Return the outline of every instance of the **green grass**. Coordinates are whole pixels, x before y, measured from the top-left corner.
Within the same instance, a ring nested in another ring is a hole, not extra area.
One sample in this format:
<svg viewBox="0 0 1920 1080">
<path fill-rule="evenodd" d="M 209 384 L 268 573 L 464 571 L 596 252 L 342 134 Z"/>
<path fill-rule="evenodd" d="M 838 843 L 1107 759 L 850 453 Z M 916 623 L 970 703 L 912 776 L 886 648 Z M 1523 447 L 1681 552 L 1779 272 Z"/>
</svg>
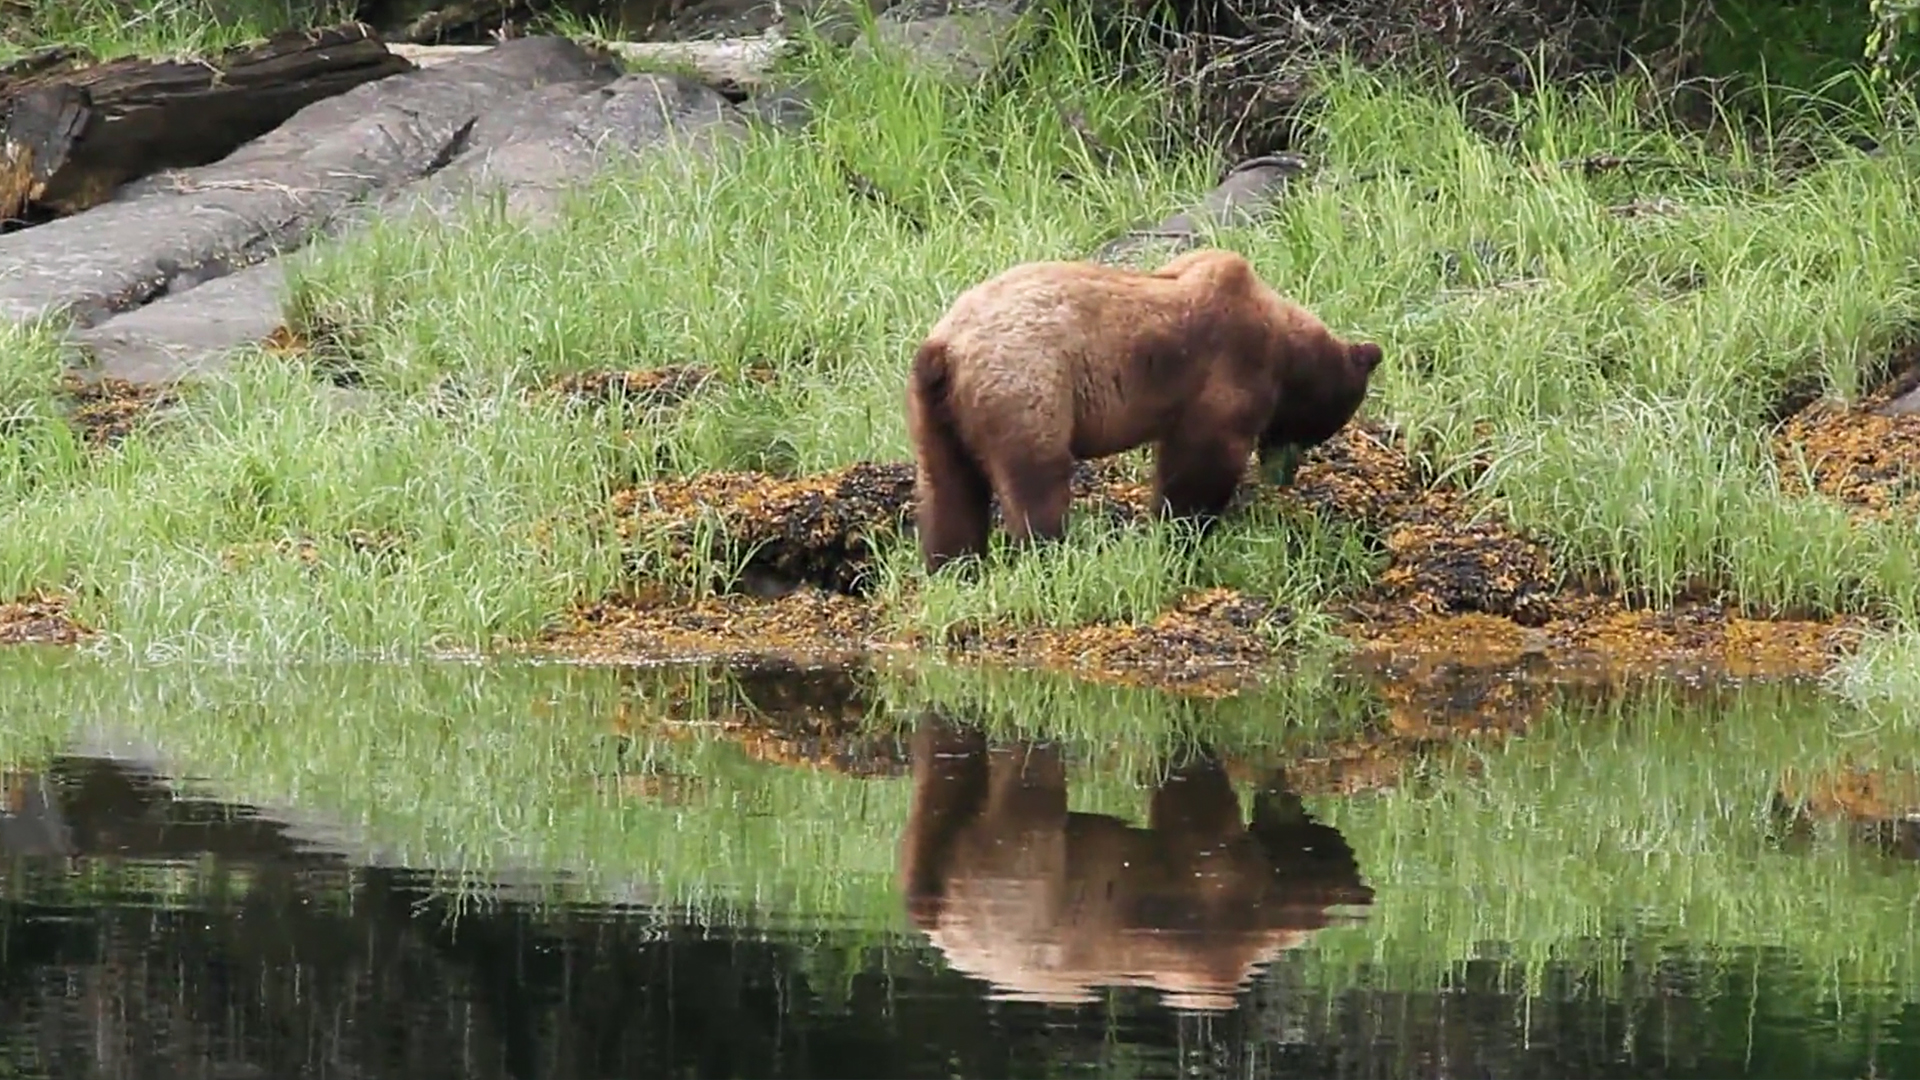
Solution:
<svg viewBox="0 0 1920 1080">
<path fill-rule="evenodd" d="M 56 0 L 26 4 L 24 13 L 6 16 L 8 33 L 0 37 L 0 61 L 49 46 L 80 46 L 102 60 L 131 55 L 150 57 L 200 56 L 291 28 L 334 24 L 351 20 L 355 4 L 350 0 Z"/>
<path fill-rule="evenodd" d="M 54 333 L 43 327 L 25 329 L 0 322 L 0 489 L 24 497 L 49 485 L 57 488 L 86 471 L 85 453 L 77 433 L 63 419 L 54 395 L 63 365 Z M 17 587 L 6 595 L 12 596 L 26 589 Z"/>
<path fill-rule="evenodd" d="M 1920 631 L 1905 628 L 1895 633 L 1879 635 L 1868 640 L 1860 651 L 1846 660 L 1826 681 L 1847 699 L 1862 705 L 1894 710 L 1908 717 L 1920 717 Z"/>
<path fill-rule="evenodd" d="M 1329 91 L 1323 151 L 1331 168 L 1356 173 L 1388 147 L 1418 148 L 1387 163 L 1399 169 L 1374 180 L 1318 188 L 1290 200 L 1283 222 L 1224 237 L 1332 322 L 1383 339 L 1391 358 L 1381 377 L 1382 406 L 1445 472 L 1482 453 L 1493 462 L 1475 486 L 1504 502 L 1515 521 L 1551 540 L 1569 569 L 1602 573 L 1662 604 L 1686 587 L 1703 587 L 1761 609 L 1865 610 L 1911 618 L 1920 594 L 1920 548 L 1910 524 L 1855 530 L 1826 502 L 1782 499 L 1766 449 L 1764 417 L 1789 390 L 1811 382 L 1840 397 L 1862 392 L 1920 307 L 1904 243 L 1920 158 L 1898 151 L 1887 160 L 1848 154 L 1789 184 L 1735 144 L 1717 150 L 1636 117 L 1630 86 L 1573 98 L 1550 93 L 1515 105 L 1518 151 L 1499 150 L 1470 132 L 1453 109 L 1405 99 L 1371 79 L 1353 77 Z M 1648 161 L 1623 175 L 1583 180 L 1553 163 L 1606 152 Z M 1608 208 L 1657 197 L 1673 200 L 1677 213 L 1620 217 Z"/>
<path fill-rule="evenodd" d="M 1015 261 L 1080 256 L 1123 227 L 1182 207 L 1213 182 L 1219 162 L 1169 149 L 1169 93 L 1147 74 L 1126 82 L 1098 74 L 1067 33 L 1035 54 L 1022 81 L 995 97 L 947 86 L 884 58 L 804 57 L 822 92 L 819 120 L 804 134 L 757 134 L 703 164 L 656 156 L 581 192 L 558 223 L 536 230 L 482 206 L 452 222 L 384 226 L 300 257 L 288 312 L 325 346 L 311 364 L 257 355 L 193 394 L 172 420 L 85 464 L 17 444 L 0 514 L 0 591 L 70 587 L 90 617 L 136 653 L 259 657 L 477 648 L 525 634 L 619 582 L 620 554 L 596 512 L 612 490 L 638 481 L 724 468 L 799 474 L 909 456 L 901 398 L 905 357 L 956 292 Z M 1389 351 L 1368 410 L 1405 428 L 1426 461 L 1549 542 L 1565 569 L 1610 578 L 1647 603 L 1713 595 L 1753 611 L 1862 612 L 1920 626 L 1920 533 L 1911 521 L 1855 526 L 1828 500 L 1784 497 L 1766 444 L 1769 410 L 1793 391 L 1860 394 L 1920 314 L 1910 243 L 1920 157 L 1894 134 L 1873 158 L 1843 147 L 1833 119 L 1732 120 L 1704 134 L 1648 114 L 1637 87 L 1542 89 L 1513 102 L 1501 143 L 1476 132 L 1459 107 L 1407 82 L 1334 68 L 1316 104 L 1318 177 L 1291 192 L 1273 218 L 1217 236 L 1344 333 L 1381 339 Z M 1299 614 L 1288 636 L 1318 643 L 1328 603 L 1377 572 L 1380 560 L 1353 529 L 1266 507 L 1194 548 L 1166 527 L 1116 528 L 1080 517 L 1064 551 L 993 564 L 980 585 L 924 581 L 911 541 L 883 541 L 876 591 L 896 626 L 937 631 L 978 623 L 1034 625 L 1149 618 L 1191 589 L 1225 584 L 1279 599 Z M 708 364 L 722 377 L 665 418 L 568 411 L 525 392 L 568 371 Z M 49 355 L 44 343 L 0 355 L 0 387 L 41 386 Z M 229 550 L 303 537 L 316 543 L 317 562 L 268 557 L 232 566 Z M 324 377 L 346 363 L 365 381 L 372 404 L 341 412 Z M 1119 159 L 1097 167 L 1058 109 L 1078 110 Z M 893 208 L 843 195 L 842 162 L 890 193 Z M 1788 144 L 1816 149 L 1820 164 L 1787 174 L 1770 150 Z M 1590 177 L 1556 163 L 1603 153 L 1633 161 Z M 351 539 L 369 533 L 397 541 L 378 554 Z M 742 377 L 754 365 L 773 366 L 771 383 Z M 1884 127 L 1863 105 L 1851 124 Z"/>
</svg>

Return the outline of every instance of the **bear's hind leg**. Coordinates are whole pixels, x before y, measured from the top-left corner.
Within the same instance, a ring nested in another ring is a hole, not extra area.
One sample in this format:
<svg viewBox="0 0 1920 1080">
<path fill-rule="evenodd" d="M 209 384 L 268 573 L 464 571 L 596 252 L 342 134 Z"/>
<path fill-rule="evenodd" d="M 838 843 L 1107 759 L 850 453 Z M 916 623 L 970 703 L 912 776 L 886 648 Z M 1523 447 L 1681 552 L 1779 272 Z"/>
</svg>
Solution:
<svg viewBox="0 0 1920 1080">
<path fill-rule="evenodd" d="M 1232 502 L 1253 447 L 1253 440 L 1205 430 L 1205 425 L 1193 424 L 1162 440 L 1156 447 L 1155 504 L 1160 514 L 1172 519 L 1193 521 L 1204 531 L 1209 530 Z"/>
<path fill-rule="evenodd" d="M 967 556 L 983 557 L 987 551 L 992 493 L 987 478 L 949 426 L 935 421 L 916 425 L 917 462 L 915 490 L 915 528 L 928 574 L 935 573 L 948 563 Z"/>
</svg>

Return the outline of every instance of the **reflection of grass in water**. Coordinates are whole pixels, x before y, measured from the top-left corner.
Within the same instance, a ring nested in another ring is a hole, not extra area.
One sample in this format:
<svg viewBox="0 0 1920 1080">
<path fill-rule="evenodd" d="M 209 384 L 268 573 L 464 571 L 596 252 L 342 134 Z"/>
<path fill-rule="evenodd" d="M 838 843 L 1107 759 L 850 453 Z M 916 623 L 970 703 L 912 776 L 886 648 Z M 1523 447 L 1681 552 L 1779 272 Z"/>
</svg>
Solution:
<svg viewBox="0 0 1920 1080">
<path fill-rule="evenodd" d="M 934 706 L 957 720 L 985 724 L 991 737 L 1063 741 L 1073 755 L 1112 762 L 1111 754 L 1142 765 L 1199 738 L 1223 753 L 1245 753 L 1332 737 L 1360 726 L 1379 709 L 1377 699 L 1364 683 L 1335 677 L 1324 663 L 1308 664 L 1288 678 L 1268 682 L 1239 694 L 1218 699 L 1172 695 L 1147 688 L 1090 682 L 1055 672 L 1029 671 L 929 662 L 893 669 L 879 683 L 879 696 L 887 705 L 886 715 L 903 726 L 910 725 L 919 710 Z"/>
<path fill-rule="evenodd" d="M 1621 702 L 1570 702 L 1553 709 L 1525 737 L 1482 749 L 1476 778 L 1448 769 L 1420 793 L 1397 791 L 1318 806 L 1353 844 L 1378 897 L 1366 929 L 1326 934 L 1321 959 L 1332 968 L 1379 962 L 1399 985 L 1429 986 L 1457 961 L 1496 941 L 1509 957 L 1533 965 L 1560 958 L 1591 966 L 1604 978 L 1619 967 L 1600 938 L 1644 922 L 1655 927 L 1646 937 L 1701 951 L 1735 944 L 1780 946 L 1840 973 L 1839 982 L 1877 981 L 1920 993 L 1920 958 L 1914 954 L 1916 868 L 1875 858 L 1824 829 L 1825 841 L 1800 854 L 1777 851 L 1768 841 L 1770 799 L 1783 767 L 1821 769 L 1852 753 L 1868 764 L 1899 765 L 1920 752 L 1920 733 L 1876 723 L 1806 689 L 1772 686 L 1724 693 L 1705 709 L 1672 687 L 1654 688 Z"/>
<path fill-rule="evenodd" d="M 254 874 L 248 866 L 184 860 L 129 862 L 116 859 L 90 858 L 72 866 L 62 866 L 56 871 L 42 865 L 17 868 L 0 880 L 0 897 L 47 906 L 80 905 L 110 897 L 118 904 L 180 911 L 244 897 L 253 886 Z"/>
<path fill-rule="evenodd" d="M 739 902 L 828 917 L 882 919 L 895 830 L 905 811 L 906 788 L 760 763 L 708 729 L 686 724 L 683 739 L 665 731 L 669 682 L 641 676 L 633 745 L 623 761 L 610 721 L 633 680 L 619 672 L 563 666 L 486 667 L 448 664 L 414 667 L 162 668 L 134 674 L 63 654 L 10 654 L 0 674 L 0 730 L 34 732 L 8 741 L 20 769 L 43 763 L 72 717 L 95 718 L 160 745 L 180 770 L 217 779 L 208 786 L 222 798 L 270 806 L 291 804 L 359 825 L 406 863 L 482 873 L 509 866 L 578 871 L 593 884 L 658 883 L 667 901 L 702 904 Z M 697 777 L 687 802 L 674 804 L 622 797 L 614 785 L 623 773 Z"/>
<path fill-rule="evenodd" d="M 0 668 L 0 727 L 20 768 L 45 758 L 71 717 L 99 718 L 164 747 L 181 769 L 210 777 L 221 798 L 298 806 L 361 825 L 408 862 L 482 873 L 511 865 L 579 871 L 584 881 L 555 887 L 556 896 L 610 896 L 622 882 L 646 883 L 662 899 L 723 922 L 797 917 L 881 930 L 902 925 L 891 874 L 909 793 L 904 778 L 860 780 L 823 770 L 758 761 L 707 721 L 743 710 L 736 681 L 706 670 L 622 671 L 555 665 L 113 670 L 67 654 L 18 654 Z M 1724 692 L 1705 704 L 1660 687 L 1608 704 L 1563 694 L 1523 738 L 1477 744 L 1478 774 L 1445 760 L 1420 784 L 1351 799 L 1311 798 L 1310 807 L 1344 832 L 1379 897 L 1364 925 L 1322 933 L 1306 951 L 1326 985 L 1350 986 L 1364 963 L 1396 987 L 1431 989 L 1453 964 L 1494 940 L 1528 965 L 1559 957 L 1591 971 L 1603 993 L 1621 973 L 1621 957 L 1593 941 L 1642 919 L 1664 925 L 1650 937 L 1698 951 L 1742 945 L 1782 945 L 1843 987 L 1871 978 L 1920 994 L 1920 973 L 1911 954 L 1913 867 L 1891 868 L 1829 834 L 1804 855 L 1771 852 L 1765 838 L 1768 802 L 1781 768 L 1821 769 L 1849 756 L 1868 764 L 1912 760 L 1920 734 L 1882 727 L 1808 689 L 1773 686 Z M 1142 821 L 1148 767 L 1184 723 L 1226 752 L 1270 759 L 1368 723 L 1370 704 L 1349 690 L 1283 692 L 1212 705 L 1004 674 L 987 679 L 882 676 L 875 702 L 850 710 L 852 731 L 885 730 L 929 693 L 977 703 L 1003 731 L 1064 736 L 1074 766 L 1072 803 Z M 618 774 L 692 777 L 678 798 L 619 794 L 608 782 Z M 1286 730 L 1288 714 L 1340 717 L 1331 727 Z M 624 760 L 617 756 L 619 714 L 632 741 Z"/>
</svg>

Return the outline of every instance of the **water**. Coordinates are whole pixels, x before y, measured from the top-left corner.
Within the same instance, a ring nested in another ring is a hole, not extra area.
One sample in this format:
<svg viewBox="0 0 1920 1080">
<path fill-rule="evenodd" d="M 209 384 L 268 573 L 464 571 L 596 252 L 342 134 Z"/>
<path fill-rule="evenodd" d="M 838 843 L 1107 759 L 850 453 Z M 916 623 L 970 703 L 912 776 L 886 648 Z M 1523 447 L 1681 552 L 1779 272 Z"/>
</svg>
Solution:
<svg viewBox="0 0 1920 1080">
<path fill-rule="evenodd" d="M 1499 695 L 1524 738 L 1437 739 L 1367 686 L 1317 683 L 1215 705 L 1036 678 L 960 674 L 916 682 L 872 674 L 444 667 L 124 673 L 66 657 L 0 653 L 0 919 L 0 1074 L 65 1077 L 989 1077 L 1008 1076 L 1669 1077 L 1920 1077 L 1920 970 L 1914 952 L 1920 869 L 1824 821 L 1791 826 L 1774 808 L 1776 793 L 1835 763 L 1915 760 L 1913 742 L 1801 689 L 1591 691 L 1540 687 Z M 1436 694 L 1488 719 L 1492 696 Z M 1397 786 L 1340 795 L 1357 777 L 1388 775 Z"/>
</svg>

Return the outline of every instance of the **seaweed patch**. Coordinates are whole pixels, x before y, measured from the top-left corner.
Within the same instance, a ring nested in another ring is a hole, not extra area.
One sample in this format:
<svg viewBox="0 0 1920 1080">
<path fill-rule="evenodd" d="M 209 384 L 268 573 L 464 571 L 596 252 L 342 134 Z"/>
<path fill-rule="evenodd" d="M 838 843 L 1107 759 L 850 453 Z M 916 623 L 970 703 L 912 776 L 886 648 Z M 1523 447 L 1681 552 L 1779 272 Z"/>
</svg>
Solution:
<svg viewBox="0 0 1920 1080">
<path fill-rule="evenodd" d="M 1435 659 L 1487 670 L 1522 663 L 1616 670 L 1787 677 L 1818 674 L 1842 656 L 1866 625 L 1862 619 L 1758 620 L 1717 604 L 1691 602 L 1660 611 L 1633 608 L 1622 598 L 1561 573 L 1548 549 L 1454 487 L 1423 482 L 1399 435 L 1381 423 L 1357 422 L 1305 456 L 1293 487 L 1278 491 L 1246 484 L 1239 505 L 1265 500 L 1356 529 L 1376 542 L 1386 561 L 1378 576 L 1340 601 L 1340 632 L 1357 646 L 1361 665 L 1382 672 Z M 687 604 L 661 592 L 601 601 L 580 610 L 572 628 L 549 636 L 546 647 L 600 654 L 628 649 L 648 655 L 852 655 L 863 651 L 930 647 L 919 635 L 890 636 L 868 597 L 879 543 L 906 530 L 913 502 L 913 466 L 865 462 L 830 473 L 792 478 L 730 471 L 663 480 L 617 493 L 611 507 L 620 533 L 633 547 L 666 545 L 668 560 L 721 559 L 775 595 L 759 600 L 738 591 Z M 1151 621 L 1060 627 L 973 627 L 939 644 L 948 652 L 999 662 L 1046 667 L 1109 681 L 1177 687 L 1189 693 L 1229 693 L 1257 678 L 1281 658 L 1275 644 L 1294 613 L 1261 597 L 1213 587 L 1190 593 Z M 1099 514 L 1121 525 L 1139 525 L 1150 515 L 1150 486 L 1128 458 L 1080 463 L 1074 482 L 1075 512 Z"/>
<path fill-rule="evenodd" d="M 1822 495 L 1845 505 L 1856 518 L 1884 520 L 1900 516 L 1920 523 L 1920 413 L 1886 413 L 1877 407 L 1880 403 L 1873 396 L 1849 407 L 1825 400 L 1814 402 L 1787 419 L 1774 437 L 1773 452 L 1783 491 L 1790 496 Z"/>
<path fill-rule="evenodd" d="M 72 645 L 91 636 L 93 631 L 70 615 L 66 598 L 50 593 L 36 593 L 0 603 L 0 645 L 35 644 Z"/>
<path fill-rule="evenodd" d="M 151 421 L 159 411 L 177 402 L 177 393 L 169 385 L 135 383 L 119 378 L 86 379 L 77 374 L 67 373 L 61 378 L 60 391 L 70 404 L 69 420 L 89 444 L 98 447 L 113 447 Z"/>
</svg>

